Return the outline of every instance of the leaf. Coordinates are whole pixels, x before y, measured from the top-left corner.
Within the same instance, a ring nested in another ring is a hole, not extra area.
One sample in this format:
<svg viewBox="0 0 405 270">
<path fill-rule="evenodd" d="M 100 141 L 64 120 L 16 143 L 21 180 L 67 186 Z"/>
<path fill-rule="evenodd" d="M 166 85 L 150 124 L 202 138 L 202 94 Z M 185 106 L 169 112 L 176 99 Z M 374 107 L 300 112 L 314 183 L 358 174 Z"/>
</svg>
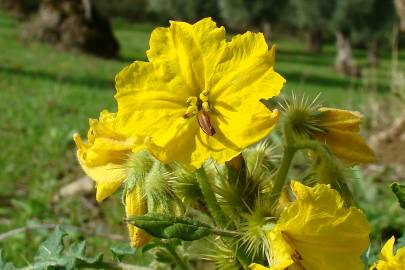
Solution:
<svg viewBox="0 0 405 270">
<path fill-rule="evenodd" d="M 401 185 L 397 183 L 393 183 L 391 186 L 392 191 L 393 191 L 397 198 L 401 207 L 404 209 L 405 209 L 405 185 Z"/>
<path fill-rule="evenodd" d="M 160 238 L 168 239 L 173 238 L 177 238 L 182 240 L 189 241 L 196 240 L 209 235 L 212 228 L 208 225 L 188 218 L 184 218 L 176 217 L 154 213 L 149 213 L 142 216 L 133 216 L 128 218 L 127 221 L 132 224 L 146 231 L 153 236 Z"/>
<path fill-rule="evenodd" d="M 90 267 L 102 261 L 102 253 L 92 257 L 86 257 L 85 253 L 86 249 L 86 245 L 85 241 L 78 243 L 73 244 L 64 252 L 63 238 L 68 234 L 58 226 L 47 240 L 41 244 L 39 251 L 39 255 L 35 259 L 32 269 L 37 270 L 60 268 L 67 270 L 72 270 L 77 268 L 78 265 L 83 266 Z"/>
<path fill-rule="evenodd" d="M 110 248 L 111 252 L 112 252 L 113 256 L 116 260 L 121 261 L 124 256 L 130 255 L 134 255 L 136 250 L 128 245 L 121 245 L 119 246 L 115 246 Z"/>
<path fill-rule="evenodd" d="M 3 250 L 0 249 L 0 269 L 3 270 L 17 270 L 17 269 L 12 263 L 8 263 L 4 261 L 3 254 L 2 255 L 3 251 Z"/>
</svg>

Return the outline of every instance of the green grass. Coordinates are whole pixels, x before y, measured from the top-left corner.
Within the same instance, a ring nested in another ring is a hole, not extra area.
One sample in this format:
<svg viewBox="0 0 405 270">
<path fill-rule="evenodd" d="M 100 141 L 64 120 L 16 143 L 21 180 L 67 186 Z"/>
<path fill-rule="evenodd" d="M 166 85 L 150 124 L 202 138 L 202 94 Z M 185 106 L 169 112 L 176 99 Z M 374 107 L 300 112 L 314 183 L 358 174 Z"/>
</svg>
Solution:
<svg viewBox="0 0 405 270">
<path fill-rule="evenodd" d="M 105 201 L 100 208 L 88 207 L 83 199 L 75 198 L 57 202 L 53 200 L 54 195 L 60 188 L 83 174 L 76 162 L 74 144 L 71 137 L 74 132 L 86 133 L 88 125 L 88 118 L 96 118 L 102 109 L 115 110 L 114 93 L 114 75 L 134 59 L 146 59 L 145 53 L 152 26 L 120 22 L 114 23 L 114 31 L 121 44 L 120 59 L 102 59 L 77 53 L 60 52 L 46 44 L 20 42 L 19 37 L 21 25 L 5 14 L 0 12 L 0 188 L 0 233 L 32 223 L 56 223 L 91 229 L 95 232 L 106 232 L 125 235 L 127 230 L 121 221 L 122 211 L 119 198 Z M 329 105 L 338 105 L 348 108 L 359 108 L 368 100 L 361 79 L 349 79 L 333 72 L 334 46 L 326 46 L 323 55 L 311 55 L 304 51 L 304 41 L 291 39 L 275 40 L 279 47 L 276 68 L 288 81 L 284 92 L 305 93 L 313 97 L 319 92 L 323 92 L 322 99 Z M 24 265 L 32 258 L 35 248 L 45 235 L 45 231 L 18 234 L 0 243 L 8 257 L 19 265 Z M 389 53 L 384 53 L 378 75 L 377 92 L 381 94 L 388 90 Z M 106 250 L 112 241 L 99 237 L 85 235 L 93 250 Z M 365 52 L 356 51 L 360 64 L 365 66 Z M 85 236 L 77 232 L 77 238 Z"/>
</svg>

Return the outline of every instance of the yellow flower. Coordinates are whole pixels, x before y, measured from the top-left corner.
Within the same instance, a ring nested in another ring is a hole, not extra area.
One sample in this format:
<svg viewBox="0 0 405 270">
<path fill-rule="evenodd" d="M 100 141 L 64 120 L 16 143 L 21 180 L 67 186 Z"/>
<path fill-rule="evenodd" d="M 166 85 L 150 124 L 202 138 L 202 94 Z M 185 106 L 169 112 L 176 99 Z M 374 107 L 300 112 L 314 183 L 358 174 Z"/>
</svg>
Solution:
<svg viewBox="0 0 405 270">
<path fill-rule="evenodd" d="M 376 161 L 375 155 L 366 143 L 359 133 L 362 116 L 359 112 L 355 112 L 330 108 L 320 108 L 321 116 L 320 126 L 326 131 L 322 132 L 318 132 L 314 135 L 318 140 L 327 144 L 335 156 L 349 163 L 372 163 Z"/>
<path fill-rule="evenodd" d="M 147 213 L 147 206 L 146 201 L 139 185 L 136 185 L 132 190 L 126 193 L 125 200 L 125 206 L 126 216 L 129 217 L 134 216 L 143 215 Z M 151 236 L 143 230 L 134 226 L 134 225 L 128 223 L 128 229 L 130 237 L 130 242 L 132 247 L 141 247 L 147 243 L 148 243 L 151 238 Z"/>
<path fill-rule="evenodd" d="M 373 265 L 370 269 L 371 270 L 405 270 L 405 247 L 399 248 L 394 256 L 394 254 L 393 250 L 395 241 L 395 237 L 393 235 L 386 243 L 382 249 L 379 258 L 378 262 Z"/>
<path fill-rule="evenodd" d="M 249 32 L 234 36 L 230 42 L 226 42 L 225 31 L 223 27 L 218 28 L 210 18 L 206 18 L 192 25 L 182 22 L 171 22 L 170 28 L 156 28 L 152 33 L 150 41 L 150 48 L 147 52 L 148 62 L 136 61 L 121 71 L 116 77 L 116 82 L 118 109 L 117 119 L 120 130 L 127 136 L 148 136 L 146 143 L 153 155 L 163 162 L 179 161 L 187 167 L 198 168 L 210 157 L 222 163 L 238 155 L 247 146 L 256 142 L 268 134 L 278 119 L 278 111 L 270 111 L 260 101 L 261 97 L 265 99 L 278 95 L 285 81 L 279 74 L 274 71 L 275 47 L 269 49 L 262 34 Z"/>
<path fill-rule="evenodd" d="M 370 227 L 362 212 L 354 207 L 346 208 L 344 202 L 336 191 L 323 184 L 318 184 L 314 187 L 308 187 L 298 182 L 292 182 L 291 187 L 296 197 L 295 201 L 291 203 L 283 210 L 277 223 L 268 233 L 270 269 L 253 264 L 250 268 L 258 270 L 264 269 L 281 270 L 288 269 L 327 270 L 360 270 L 364 267 L 360 259 L 361 254 L 368 247 Z"/>
<path fill-rule="evenodd" d="M 96 182 L 97 193 L 96 196 L 97 201 L 102 201 L 118 189 L 126 177 L 126 174 L 123 166 L 126 161 L 128 154 L 140 148 L 140 145 L 134 137 L 130 138 L 123 135 L 117 131 L 115 113 L 111 113 L 107 111 L 101 111 L 99 120 L 93 119 L 88 120 L 90 127 L 88 133 L 88 142 L 83 142 L 79 134 L 74 134 L 74 140 L 78 149 L 77 154 L 79 162 L 86 174 Z"/>
</svg>

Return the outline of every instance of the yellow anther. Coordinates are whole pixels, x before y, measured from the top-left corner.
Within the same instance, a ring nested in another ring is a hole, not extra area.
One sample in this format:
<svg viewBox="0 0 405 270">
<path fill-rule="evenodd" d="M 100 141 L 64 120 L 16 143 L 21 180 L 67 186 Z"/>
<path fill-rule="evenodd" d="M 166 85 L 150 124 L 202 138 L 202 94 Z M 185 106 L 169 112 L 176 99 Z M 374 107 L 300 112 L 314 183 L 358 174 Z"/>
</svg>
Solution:
<svg viewBox="0 0 405 270">
<path fill-rule="evenodd" d="M 202 106 L 203 111 L 209 112 L 210 111 L 209 104 L 208 102 L 204 102 L 203 101 Z"/>
<path fill-rule="evenodd" d="M 198 100 L 197 97 L 193 96 L 192 96 L 188 97 L 188 98 L 186 102 L 188 105 L 196 105 Z"/>
<path fill-rule="evenodd" d="M 201 92 L 199 96 L 200 100 L 203 102 L 207 102 L 208 100 L 208 92 L 209 91 L 205 90 Z"/>
<path fill-rule="evenodd" d="M 186 118 L 188 118 L 198 113 L 198 107 L 196 105 L 192 104 L 187 108 L 185 115 L 183 116 Z"/>
</svg>

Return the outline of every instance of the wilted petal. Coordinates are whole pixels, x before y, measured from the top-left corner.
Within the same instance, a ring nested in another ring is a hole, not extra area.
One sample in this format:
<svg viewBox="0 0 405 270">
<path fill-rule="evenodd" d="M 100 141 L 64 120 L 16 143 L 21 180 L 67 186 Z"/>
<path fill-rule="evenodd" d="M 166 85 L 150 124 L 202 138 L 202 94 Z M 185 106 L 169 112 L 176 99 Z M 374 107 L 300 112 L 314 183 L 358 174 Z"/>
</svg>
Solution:
<svg viewBox="0 0 405 270">
<path fill-rule="evenodd" d="M 115 114 L 104 111 L 101 112 L 99 120 L 91 119 L 87 142 L 83 142 L 78 134 L 75 133 L 74 140 L 78 149 L 77 156 L 80 164 L 87 175 L 95 181 L 97 190 L 96 199 L 100 202 L 117 190 L 125 179 L 126 175 L 123 165 L 126 161 L 128 155 L 133 151 L 140 149 L 141 145 L 135 137 L 130 138 L 124 136 L 115 130 Z"/>
</svg>

